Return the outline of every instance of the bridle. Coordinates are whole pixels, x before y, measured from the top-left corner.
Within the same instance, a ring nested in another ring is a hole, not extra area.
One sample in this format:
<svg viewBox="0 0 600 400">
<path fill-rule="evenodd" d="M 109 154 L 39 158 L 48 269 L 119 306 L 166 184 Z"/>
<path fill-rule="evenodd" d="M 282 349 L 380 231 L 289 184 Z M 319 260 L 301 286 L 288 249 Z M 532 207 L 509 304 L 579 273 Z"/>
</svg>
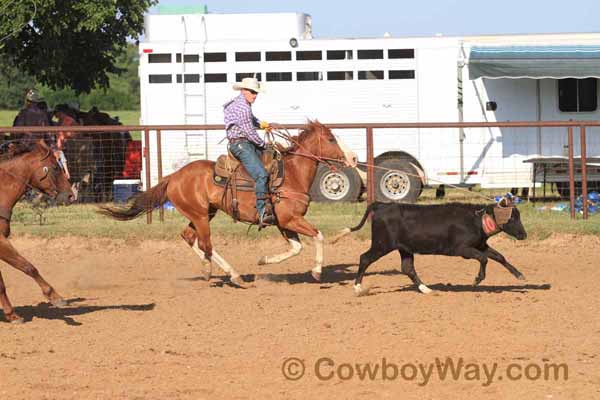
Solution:
<svg viewBox="0 0 600 400">
<path fill-rule="evenodd" d="M 6 168 L 0 167 L 6 174 L 7 174 L 14 178 L 18 182 L 30 189 L 34 190 L 38 190 L 51 198 L 55 198 L 58 194 L 58 190 L 54 190 L 55 193 L 52 194 L 48 193 L 44 190 L 36 188 L 27 181 L 20 177 L 16 175 Z M 49 167 L 45 165 L 41 167 L 44 174 L 40 180 L 40 182 L 48 178 L 50 174 Z M 51 150 L 49 147 L 46 154 L 38 160 L 41 162 L 45 160 L 49 157 L 53 155 Z M 57 188 L 57 182 L 53 180 L 52 184 Z M 59 165 L 64 172 L 63 167 L 59 162 Z"/>
<path fill-rule="evenodd" d="M 319 154 L 317 155 L 310 151 L 298 141 L 294 140 L 293 136 L 284 127 L 284 131 L 272 129 L 270 133 L 275 136 L 277 136 L 293 144 L 302 150 L 302 152 L 294 151 L 286 151 L 286 153 L 300 156 L 308 158 L 324 164 L 328 167 L 330 171 L 335 172 L 338 170 L 336 166 L 332 164 L 332 162 L 343 163 L 344 159 L 336 159 L 323 156 L 321 137 L 324 127 L 320 126 L 320 131 L 317 135 Z M 339 144 L 337 145 L 342 150 Z"/>
</svg>

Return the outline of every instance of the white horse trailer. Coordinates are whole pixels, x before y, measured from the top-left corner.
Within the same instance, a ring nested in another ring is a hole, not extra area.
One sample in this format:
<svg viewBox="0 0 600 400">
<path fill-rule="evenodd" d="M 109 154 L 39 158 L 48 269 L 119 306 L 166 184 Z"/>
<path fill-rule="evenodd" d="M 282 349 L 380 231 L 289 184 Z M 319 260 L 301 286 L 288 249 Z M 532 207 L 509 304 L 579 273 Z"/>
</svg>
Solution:
<svg viewBox="0 0 600 400">
<path fill-rule="evenodd" d="M 259 118 L 280 123 L 303 123 L 309 118 L 325 123 L 456 122 L 534 121 L 555 120 L 599 120 L 597 78 L 600 74 L 600 34 L 571 34 L 458 37 L 361 38 L 317 39 L 312 37 L 310 16 L 298 13 L 216 14 L 146 15 L 146 37 L 140 44 L 141 124 L 223 124 L 223 103 L 236 95 L 231 85 L 247 76 L 257 76 L 266 89 L 254 105 L 254 112 Z M 527 188 L 534 182 L 532 163 L 522 161 L 565 156 L 566 128 L 439 128 L 435 129 L 374 129 L 375 164 L 392 170 L 377 169 L 375 186 L 378 200 L 415 201 L 424 185 L 480 185 L 487 188 Z M 190 161 L 198 159 L 214 159 L 227 151 L 224 131 L 164 132 L 162 143 L 163 174 L 168 174 Z M 312 193 L 314 199 L 354 201 L 362 190 L 361 171 L 347 169 L 333 173 L 324 168 L 319 170 Z M 335 131 L 359 156 L 360 161 L 366 161 L 365 129 Z M 600 136 L 594 127 L 588 130 L 587 152 L 590 157 L 600 156 Z M 590 180 L 600 180 L 600 167 L 587 173 Z M 151 158 L 151 176 L 156 184 L 156 157 Z M 151 134 L 150 155 L 156 155 L 154 135 Z M 424 182 L 417 177 L 417 168 L 425 174 Z"/>
</svg>

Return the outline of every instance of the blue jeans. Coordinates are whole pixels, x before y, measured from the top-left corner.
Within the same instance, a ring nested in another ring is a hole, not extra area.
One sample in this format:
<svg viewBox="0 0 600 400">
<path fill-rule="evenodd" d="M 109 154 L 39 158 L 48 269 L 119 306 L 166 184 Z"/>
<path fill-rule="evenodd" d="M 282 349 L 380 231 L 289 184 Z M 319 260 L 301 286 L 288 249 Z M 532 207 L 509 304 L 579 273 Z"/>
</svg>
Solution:
<svg viewBox="0 0 600 400">
<path fill-rule="evenodd" d="M 255 182 L 256 202 L 256 207 L 259 215 L 263 215 L 265 208 L 266 200 L 268 193 L 267 182 L 269 176 L 261 161 L 261 149 L 253 143 L 247 140 L 242 140 L 229 145 L 229 151 L 241 162 Z"/>
</svg>

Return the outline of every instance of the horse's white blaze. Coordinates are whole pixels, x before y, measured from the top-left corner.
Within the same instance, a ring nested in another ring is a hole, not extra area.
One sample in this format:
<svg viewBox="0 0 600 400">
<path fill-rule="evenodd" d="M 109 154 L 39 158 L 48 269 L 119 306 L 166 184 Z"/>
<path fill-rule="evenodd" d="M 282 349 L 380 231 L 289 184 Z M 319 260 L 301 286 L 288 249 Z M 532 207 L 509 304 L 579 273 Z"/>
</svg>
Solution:
<svg viewBox="0 0 600 400">
<path fill-rule="evenodd" d="M 420 284 L 418 287 L 419 291 L 423 293 L 424 294 L 428 294 L 432 292 L 432 290 L 425 285 L 424 284 Z"/>
<path fill-rule="evenodd" d="M 300 241 L 293 238 L 289 238 L 288 241 L 291 247 L 290 250 L 280 254 L 272 256 L 263 256 L 258 264 L 267 264 L 278 263 L 283 261 L 291 257 L 298 255 L 302 249 L 302 245 Z"/>
<path fill-rule="evenodd" d="M 344 154 L 347 166 L 354 167 L 352 168 L 356 167 L 358 159 L 356 153 L 353 152 L 343 141 L 339 136 L 335 135 L 338 145 Z"/>
<path fill-rule="evenodd" d="M 317 236 L 315 236 L 316 258 L 316 265 L 312 270 L 312 271 L 320 274 L 322 270 L 323 260 L 324 259 L 323 254 L 323 247 L 324 237 L 323 235 L 319 230 Z"/>
</svg>

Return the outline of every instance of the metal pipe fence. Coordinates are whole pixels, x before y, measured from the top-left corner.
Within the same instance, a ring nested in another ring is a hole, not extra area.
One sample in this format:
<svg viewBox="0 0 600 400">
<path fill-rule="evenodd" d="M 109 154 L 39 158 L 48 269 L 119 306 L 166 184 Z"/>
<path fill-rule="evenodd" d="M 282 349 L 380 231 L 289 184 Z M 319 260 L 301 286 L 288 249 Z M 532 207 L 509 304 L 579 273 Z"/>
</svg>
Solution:
<svg viewBox="0 0 600 400">
<path fill-rule="evenodd" d="M 223 125 L 219 124 L 205 125 L 128 125 L 106 126 L 69 126 L 25 127 L 0 127 L 0 132 L 15 134 L 38 133 L 57 133 L 66 131 L 82 134 L 73 136 L 65 141 L 67 147 L 89 152 L 87 163 L 81 161 L 78 169 L 94 171 L 97 176 L 96 182 L 104 193 L 107 189 L 107 180 L 126 177 L 122 176 L 126 162 L 127 151 L 139 152 L 143 165 L 145 186 L 150 188 L 152 181 L 152 161 L 151 142 L 156 146 L 156 176 L 159 182 L 163 177 L 163 138 L 165 131 L 224 131 Z M 394 128 L 399 129 L 457 128 L 567 128 L 569 181 L 571 218 L 575 218 L 575 162 L 573 129 L 580 128 L 581 186 L 584 201 L 583 218 L 588 219 L 588 211 L 585 202 L 588 194 L 587 179 L 587 154 L 586 127 L 600 127 L 600 121 L 572 121 L 526 121 L 480 122 L 378 123 L 360 123 L 324 124 L 331 129 L 364 129 L 367 161 L 367 198 L 369 203 L 375 200 L 374 143 L 374 129 Z M 143 133 L 143 145 L 141 149 L 129 149 L 117 140 L 113 134 L 138 131 Z M 305 128 L 305 124 L 286 124 L 285 128 L 293 130 Z M 83 179 L 86 175 L 77 170 L 77 179 Z M 113 163 L 115 168 L 109 168 L 101 163 Z M 152 212 L 147 215 L 147 222 L 152 223 Z M 108 170 L 110 171 L 104 177 L 98 170 Z M 96 196 L 98 200 L 108 198 L 105 193 L 100 196 Z M 160 221 L 164 218 L 163 208 L 160 212 Z M 108 148 L 109 150 L 102 151 L 97 149 Z M 73 153 L 69 153 L 74 161 Z M 154 138 L 150 133 L 154 131 Z"/>
</svg>

